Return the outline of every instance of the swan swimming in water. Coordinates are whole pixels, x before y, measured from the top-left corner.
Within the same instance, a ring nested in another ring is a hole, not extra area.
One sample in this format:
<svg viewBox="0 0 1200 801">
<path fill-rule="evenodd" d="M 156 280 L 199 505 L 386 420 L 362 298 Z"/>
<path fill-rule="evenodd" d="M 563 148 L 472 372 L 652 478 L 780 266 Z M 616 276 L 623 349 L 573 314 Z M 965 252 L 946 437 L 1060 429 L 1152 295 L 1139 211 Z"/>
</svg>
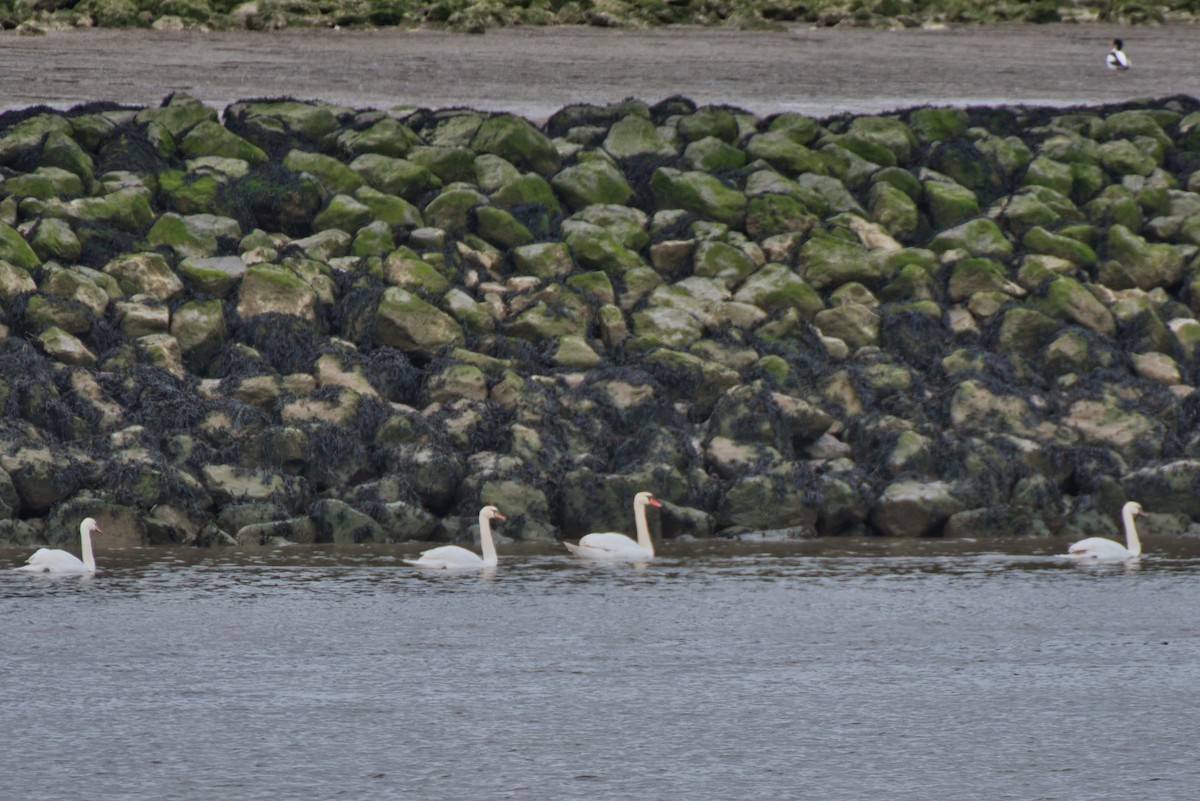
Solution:
<svg viewBox="0 0 1200 801">
<path fill-rule="evenodd" d="M 417 560 L 403 560 L 405 563 L 424 568 L 445 569 L 475 569 L 495 567 L 498 563 L 498 557 L 492 535 L 490 521 L 494 519 L 502 521 L 506 519 L 496 507 L 491 505 L 481 508 L 479 515 L 479 523 L 482 557 L 469 550 L 456 545 L 443 546 L 423 551 Z"/>
<path fill-rule="evenodd" d="M 580 539 L 578 545 L 564 542 L 565 546 L 573 553 L 582 557 L 593 559 L 636 561 L 645 561 L 653 558 L 655 554 L 646 519 L 646 506 L 662 507 L 662 504 L 649 492 L 638 492 L 633 501 L 637 542 L 623 534 L 610 532 L 589 534 Z"/>
<path fill-rule="evenodd" d="M 27 563 L 16 568 L 16 570 L 29 573 L 64 574 L 95 574 L 96 567 L 90 536 L 92 532 L 103 533 L 94 519 L 89 517 L 80 522 L 80 530 L 82 560 L 65 550 L 57 549 L 40 548 L 27 559 Z"/>
<path fill-rule="evenodd" d="M 1139 502 L 1126 502 L 1122 509 L 1122 515 L 1126 539 L 1126 547 L 1108 538 L 1094 537 L 1087 538 L 1070 545 L 1067 557 L 1083 563 L 1123 563 L 1139 559 L 1142 551 L 1140 541 L 1134 520 L 1134 516 L 1144 514 Z"/>
</svg>

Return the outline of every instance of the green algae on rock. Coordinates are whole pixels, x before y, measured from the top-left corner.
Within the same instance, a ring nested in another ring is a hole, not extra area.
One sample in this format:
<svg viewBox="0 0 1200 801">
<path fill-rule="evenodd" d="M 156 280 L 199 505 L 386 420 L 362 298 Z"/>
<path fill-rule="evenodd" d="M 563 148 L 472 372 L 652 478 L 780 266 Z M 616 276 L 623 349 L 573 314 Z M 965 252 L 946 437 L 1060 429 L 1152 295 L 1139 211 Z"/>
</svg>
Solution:
<svg viewBox="0 0 1200 801">
<path fill-rule="evenodd" d="M 762 120 L 734 108 L 698 108 L 684 98 L 562 109 L 543 128 L 517 117 L 462 110 L 378 112 L 284 99 L 236 102 L 222 115 L 179 93 L 154 109 L 122 110 L 119 123 L 87 109 L 0 115 L 0 531 L 49 541 L 75 509 L 95 509 L 132 541 L 257 545 L 283 540 L 351 543 L 449 537 L 481 502 L 497 503 L 514 521 L 507 533 L 529 540 L 576 534 L 582 507 L 619 526 L 633 491 L 651 488 L 670 506 L 653 524 L 660 534 L 735 536 L 753 528 L 789 535 L 991 536 L 996 509 L 1046 537 L 1067 529 L 1074 511 L 1119 505 L 1125 496 L 1168 497 L 1200 450 L 1194 412 L 1200 332 L 1200 162 L 1197 101 L 1181 97 L 1089 109 L 920 109 L 823 121 L 789 113 Z M 1163 502 L 1189 526 L 1200 508 Z"/>
</svg>

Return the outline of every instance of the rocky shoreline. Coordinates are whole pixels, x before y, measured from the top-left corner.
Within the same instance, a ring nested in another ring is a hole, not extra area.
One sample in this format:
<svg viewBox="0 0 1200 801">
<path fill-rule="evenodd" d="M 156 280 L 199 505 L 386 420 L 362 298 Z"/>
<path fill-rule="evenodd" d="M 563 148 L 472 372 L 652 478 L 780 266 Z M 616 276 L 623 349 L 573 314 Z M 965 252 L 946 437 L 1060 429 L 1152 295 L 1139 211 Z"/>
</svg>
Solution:
<svg viewBox="0 0 1200 801">
<path fill-rule="evenodd" d="M 452 109 L 389 113 L 283 99 L 236 102 L 220 114 L 182 93 L 151 109 L 93 105 L 62 111 L 34 108 L 0 117 L 0 543 L 69 542 L 81 517 L 99 517 L 114 544 L 408 541 L 459 538 L 484 503 L 504 509 L 506 537 L 547 540 L 628 526 L 633 493 L 649 488 L 666 503 L 653 522 L 657 536 L 996 536 L 1115 532 L 1115 509 L 1132 497 L 1151 511 L 1151 531 L 1188 531 L 1200 517 L 1196 377 L 1200 319 L 1200 102 L 1185 97 L 1092 108 L 917 108 L 887 116 L 765 117 L 681 99 L 565 107 L 540 127 L 514 115 Z"/>
</svg>

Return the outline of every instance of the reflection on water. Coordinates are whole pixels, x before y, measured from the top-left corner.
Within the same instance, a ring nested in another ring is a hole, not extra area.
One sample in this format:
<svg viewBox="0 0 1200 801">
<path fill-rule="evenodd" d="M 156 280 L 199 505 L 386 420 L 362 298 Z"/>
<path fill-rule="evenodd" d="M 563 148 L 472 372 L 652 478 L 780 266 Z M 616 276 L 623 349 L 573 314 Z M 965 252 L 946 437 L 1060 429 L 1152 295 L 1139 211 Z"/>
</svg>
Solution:
<svg viewBox="0 0 1200 801">
<path fill-rule="evenodd" d="M 937 541 L 671 542 L 655 562 L 642 566 L 585 564 L 552 547 L 503 545 L 501 567 L 485 573 L 424 572 L 401 563 L 417 546 L 289 546 L 250 552 L 149 549 L 100 552 L 97 576 L 50 578 L 0 571 L 0 669 L 9 691 L 0 716 L 6 735 L 0 761 L 6 796 L 35 799 L 534 799 L 914 799 L 942 798 L 1061 799 L 1191 798 L 1200 773 L 1193 755 L 1200 725 L 1188 702 L 1200 680 L 1200 542 L 1158 539 L 1138 567 L 1080 567 L 1061 558 L 1062 543 Z M 0 565 L 18 565 L 27 550 L 0 550 Z"/>
</svg>

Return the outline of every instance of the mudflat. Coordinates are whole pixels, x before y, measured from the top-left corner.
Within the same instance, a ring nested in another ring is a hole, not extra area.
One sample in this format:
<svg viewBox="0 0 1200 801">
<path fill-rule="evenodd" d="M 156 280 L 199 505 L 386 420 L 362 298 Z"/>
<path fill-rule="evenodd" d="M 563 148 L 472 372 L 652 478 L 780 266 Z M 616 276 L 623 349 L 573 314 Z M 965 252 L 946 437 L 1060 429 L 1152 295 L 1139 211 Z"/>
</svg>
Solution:
<svg viewBox="0 0 1200 801">
<path fill-rule="evenodd" d="M 622 30 L 587 27 L 517 28 L 493 30 L 481 35 L 399 30 L 287 30 L 266 33 L 89 29 L 52 32 L 44 36 L 0 35 L 0 107 L 8 109 L 43 103 L 61 108 L 95 100 L 152 106 L 174 91 L 186 92 L 218 108 L 238 99 L 287 96 L 328 101 L 359 108 L 408 106 L 509 111 L 538 121 L 573 103 L 606 103 L 633 97 L 653 103 L 673 95 L 686 95 L 701 104 L 729 104 L 760 115 L 792 110 L 817 116 L 881 111 L 921 104 L 959 105 L 1024 104 L 1067 106 L 1181 94 L 1200 95 L 1200 30 L 1193 26 L 1131 27 L 1098 24 L 1004 25 L 898 30 L 793 28 L 779 33 L 691 27 Z M 1123 37 L 1134 68 L 1119 75 L 1106 69 L 1103 58 L 1113 37 Z"/>
</svg>

